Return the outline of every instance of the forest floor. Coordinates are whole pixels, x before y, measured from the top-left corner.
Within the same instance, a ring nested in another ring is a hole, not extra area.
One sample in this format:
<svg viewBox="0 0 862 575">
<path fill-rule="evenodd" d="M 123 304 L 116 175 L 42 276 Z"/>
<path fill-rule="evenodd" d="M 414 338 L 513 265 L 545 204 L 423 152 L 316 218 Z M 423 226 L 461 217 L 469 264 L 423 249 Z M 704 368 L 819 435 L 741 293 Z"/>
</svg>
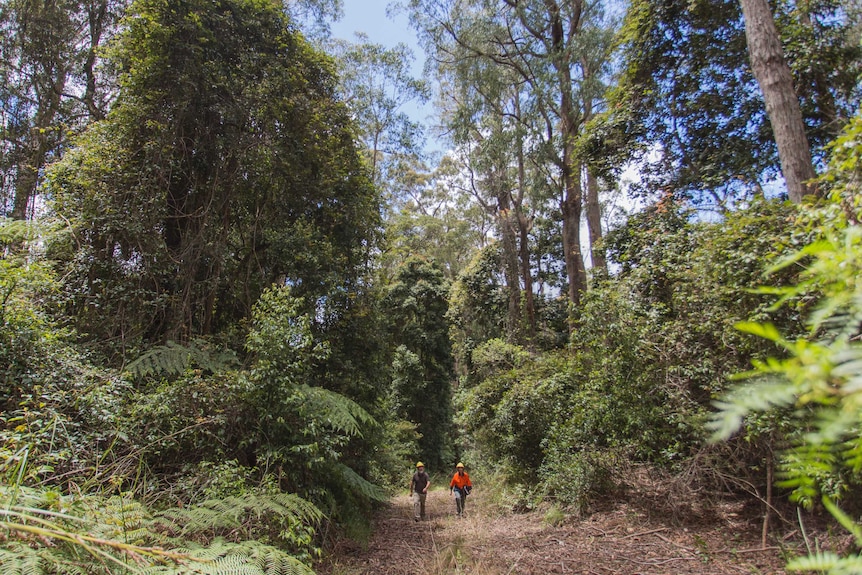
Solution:
<svg viewBox="0 0 862 575">
<path fill-rule="evenodd" d="M 376 515 L 370 540 L 364 544 L 342 540 L 315 571 L 320 575 L 436 575 L 455 574 L 500 575 L 576 574 L 583 575 L 676 575 L 783 574 L 787 558 L 802 553 L 800 532 L 788 527 L 786 536 L 777 541 L 773 535 L 764 549 L 761 540 L 763 512 L 747 508 L 745 502 L 712 502 L 700 509 L 682 508 L 650 497 L 630 496 L 615 500 L 579 519 L 546 510 L 515 514 L 503 510 L 478 486 L 468 500 L 466 517 L 456 518 L 454 504 L 447 490 L 433 490 L 427 497 L 428 520 L 414 523 L 411 500 L 404 494 L 396 497 Z"/>
</svg>

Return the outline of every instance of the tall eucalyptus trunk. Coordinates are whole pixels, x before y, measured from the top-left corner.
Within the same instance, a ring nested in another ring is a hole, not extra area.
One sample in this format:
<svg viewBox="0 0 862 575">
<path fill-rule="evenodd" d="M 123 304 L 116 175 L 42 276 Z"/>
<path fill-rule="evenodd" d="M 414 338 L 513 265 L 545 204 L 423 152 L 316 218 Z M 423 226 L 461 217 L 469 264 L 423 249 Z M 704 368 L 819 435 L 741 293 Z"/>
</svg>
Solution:
<svg viewBox="0 0 862 575">
<path fill-rule="evenodd" d="M 519 260 L 524 292 L 524 320 L 527 340 L 532 340 L 536 333 L 536 319 L 535 298 L 533 290 L 532 272 L 529 241 L 530 220 L 524 210 L 523 201 L 527 194 L 527 188 L 523 133 L 519 131 L 516 143 L 517 165 L 517 190 L 515 206 L 514 223 L 517 229 L 519 244 Z M 521 117 L 520 95 L 516 89 L 514 101 L 516 116 Z"/>
<path fill-rule="evenodd" d="M 597 275 L 607 276 L 607 263 L 604 250 L 601 245 L 602 238 L 601 219 L 601 208 L 599 198 L 599 187 L 597 179 L 590 170 L 586 168 L 585 173 L 587 184 L 586 211 L 590 242 L 590 251 L 593 273 Z"/>
<path fill-rule="evenodd" d="M 747 42 L 752 69 L 763 94 L 767 112 L 778 149 L 780 163 L 790 200 L 799 204 L 804 196 L 815 191 L 809 181 L 815 177 L 810 148 L 806 133 L 798 98 L 794 88 L 792 75 L 784 56 L 778 32 L 767 0 L 740 0 L 744 16 Z"/>
<path fill-rule="evenodd" d="M 582 212 L 582 194 L 581 182 L 569 165 L 565 163 L 564 174 L 564 196 L 560 204 L 560 208 L 562 215 L 562 237 L 568 284 L 567 294 L 570 301 L 575 307 L 579 307 L 581 295 L 586 291 L 587 286 L 585 269 L 580 244 L 580 223 Z"/>
<path fill-rule="evenodd" d="M 510 340 L 516 342 L 520 341 L 521 311 L 521 297 L 518 242 L 516 233 L 517 227 L 517 219 L 512 208 L 507 190 L 497 194 L 497 217 L 501 236 L 503 273 L 505 280 L 508 304 L 507 309 L 506 332 Z"/>
<path fill-rule="evenodd" d="M 552 64 L 557 74 L 558 86 L 560 97 L 560 125 L 562 145 L 562 163 L 564 195 L 561 205 L 564 255 L 568 279 L 568 294 L 570 302 L 577 308 L 580 304 L 580 298 L 587 288 L 586 274 L 580 240 L 583 190 L 576 162 L 574 148 L 580 125 L 578 111 L 575 107 L 572 76 L 569 58 L 565 44 L 565 33 L 559 5 L 552 0 L 545 0 L 550 22 L 550 54 Z M 580 9 L 576 9 L 568 25 L 571 34 L 579 27 Z"/>
</svg>

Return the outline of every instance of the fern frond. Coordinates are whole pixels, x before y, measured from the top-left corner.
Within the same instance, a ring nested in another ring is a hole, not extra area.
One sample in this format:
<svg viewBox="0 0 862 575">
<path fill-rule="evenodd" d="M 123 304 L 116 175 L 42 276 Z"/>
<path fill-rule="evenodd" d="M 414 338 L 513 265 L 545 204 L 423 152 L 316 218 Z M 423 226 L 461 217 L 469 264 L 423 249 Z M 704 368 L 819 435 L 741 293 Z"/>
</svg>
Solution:
<svg viewBox="0 0 862 575">
<path fill-rule="evenodd" d="M 169 340 L 165 345 L 152 347 L 126 366 L 126 371 L 135 377 L 158 376 L 173 376 L 180 375 L 193 365 L 205 370 L 213 372 L 219 372 L 237 365 L 237 359 L 234 353 L 226 349 L 210 349 L 210 344 L 203 339 L 195 339 L 184 345 Z"/>
<path fill-rule="evenodd" d="M 843 393 L 847 395 L 862 393 L 862 346 L 854 345 L 843 350 L 835 355 L 834 360 L 836 364 L 832 371 L 832 375 L 844 379 L 844 383 L 842 387 Z"/>
<path fill-rule="evenodd" d="M 152 347 L 126 366 L 126 370 L 135 377 L 145 377 L 153 375 L 178 375 L 183 373 L 191 363 L 191 353 L 189 348 L 169 340 L 165 345 Z"/>
<path fill-rule="evenodd" d="M 354 436 L 361 436 L 361 425 L 374 423 L 373 417 L 357 403 L 343 395 L 324 388 L 302 385 L 299 388 L 311 408 L 315 414 L 325 414 L 321 417 L 336 430 Z"/>
<path fill-rule="evenodd" d="M 82 566 L 70 561 L 68 556 L 64 556 L 58 549 L 49 547 L 34 547 L 16 542 L 6 542 L 0 549 L 0 572 L 6 575 L 86 575 L 86 571 Z"/>
<path fill-rule="evenodd" d="M 819 552 L 808 556 L 795 559 L 789 562 L 786 567 L 788 571 L 795 572 L 814 572 L 827 573 L 830 575 L 855 575 L 862 572 L 862 559 L 858 556 L 854 556 L 843 558 L 836 554 L 829 552 Z"/>
<path fill-rule="evenodd" d="M 43 231 L 42 227 L 31 221 L 27 220 L 17 220 L 10 218 L 0 218 L 0 244 L 20 244 L 40 236 L 40 232 Z"/>
<path fill-rule="evenodd" d="M 166 512 L 153 518 L 143 505 L 128 497 L 62 497 L 55 493 L 23 487 L 15 492 L 15 498 L 33 507 L 13 507 L 8 505 L 11 488 L 0 485 L 0 501 L 7 500 L 5 508 L 0 508 L 0 531 L 5 536 L 0 552 L 0 573 L 11 575 L 122 575 L 129 573 L 147 573 L 165 575 L 314 575 L 309 567 L 287 551 L 254 540 L 234 542 L 210 537 L 221 528 L 243 524 L 258 525 L 266 515 L 284 519 L 280 528 L 298 531 L 300 537 L 304 535 L 303 527 L 318 523 L 322 514 L 313 504 L 293 494 L 253 495 L 209 501 L 191 508 Z M 178 528 L 187 536 L 212 541 L 208 546 L 201 546 L 187 539 L 166 536 L 160 531 Z M 154 541 L 164 543 L 161 547 L 143 546 Z"/>
<path fill-rule="evenodd" d="M 192 507 L 166 510 L 153 522 L 169 532 L 178 526 L 184 535 L 237 528 L 250 517 L 259 518 L 268 514 L 305 524 L 316 524 L 322 517 L 320 510 L 311 503 L 294 494 L 284 494 L 263 495 L 250 494 L 206 501 Z"/>
<path fill-rule="evenodd" d="M 254 541 L 247 541 L 240 543 L 234 543 L 218 538 L 206 547 L 195 547 L 187 549 L 190 559 L 182 565 L 154 566 L 141 570 L 145 575 L 186 575 L 191 573 L 203 575 L 314 575 L 314 571 L 299 560 L 276 548 Z"/>
<path fill-rule="evenodd" d="M 336 468 L 340 473 L 349 488 L 359 493 L 366 498 L 380 502 L 389 500 L 389 496 L 383 488 L 370 482 L 363 478 L 351 468 L 341 463 L 335 463 Z"/>
<path fill-rule="evenodd" d="M 712 441 L 718 441 L 727 439 L 741 427 L 744 419 L 748 415 L 755 412 L 762 412 L 773 408 L 793 405 L 796 399 L 796 390 L 792 383 L 778 378 L 766 378 L 754 383 L 736 388 L 721 401 L 713 402 L 717 410 L 710 418 L 706 428 L 712 431 Z"/>
</svg>

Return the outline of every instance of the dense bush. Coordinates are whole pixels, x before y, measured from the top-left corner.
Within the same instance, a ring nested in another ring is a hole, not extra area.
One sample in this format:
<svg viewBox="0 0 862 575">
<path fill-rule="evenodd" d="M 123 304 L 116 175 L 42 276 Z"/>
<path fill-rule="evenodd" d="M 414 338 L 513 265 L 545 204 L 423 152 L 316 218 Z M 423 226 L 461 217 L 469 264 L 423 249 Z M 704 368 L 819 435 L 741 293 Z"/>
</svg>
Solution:
<svg viewBox="0 0 862 575">
<path fill-rule="evenodd" d="M 780 419 L 794 431 L 780 452 L 779 476 L 783 487 L 792 489 L 792 498 L 806 508 L 822 504 L 851 535 L 857 549 L 862 546 L 862 525 L 859 520 L 862 450 L 859 425 L 862 418 L 862 346 L 860 342 L 862 318 L 862 228 L 860 224 L 862 189 L 862 116 L 857 116 L 832 146 L 832 159 L 828 170 L 819 183 L 831 190 L 829 200 L 802 212 L 799 226 L 812 231 L 813 241 L 775 265 L 776 272 L 801 263 L 805 268 L 796 284 L 774 290 L 790 303 L 803 299 L 816 301 L 807 314 L 807 333 L 798 335 L 766 322 L 741 323 L 740 329 L 769 341 L 784 353 L 755 363 L 749 375 L 754 380 L 724 396 L 712 425 L 718 438 L 727 438 L 741 429 L 747 435 L 765 419 Z M 815 571 L 833 574 L 860 572 L 858 552 L 845 557 L 817 550 L 811 556 L 793 561 L 788 568 L 795 571 Z"/>
<path fill-rule="evenodd" d="M 460 422 L 478 448 L 506 465 L 515 479 L 540 483 L 547 496 L 564 495 L 564 502 L 581 510 L 587 507 L 591 496 L 606 490 L 623 475 L 615 467 L 630 460 L 672 467 L 684 465 L 702 449 L 708 435 L 705 426 L 715 396 L 728 388 L 730 376 L 745 369 L 752 357 L 763 357 L 776 351 L 774 344 L 749 338 L 734 327 L 739 321 L 767 318 L 792 334 L 802 332 L 806 298 L 793 298 L 780 308 L 773 307 L 778 298 L 771 290 L 758 290 L 768 266 L 803 243 L 809 234 L 792 224 L 796 209 L 779 201 L 760 200 L 715 222 L 701 222 L 669 199 L 630 219 L 626 225 L 607 237 L 610 254 L 619 265 L 619 273 L 587 292 L 577 312 L 568 350 L 535 355 L 495 339 L 474 346 L 459 396 Z M 740 484 L 762 485 L 766 479 L 755 471 L 783 430 L 779 422 L 764 420 L 760 434 L 749 435 L 721 464 L 741 475 Z M 790 266 L 771 278 L 778 286 L 792 283 L 798 271 Z"/>
</svg>

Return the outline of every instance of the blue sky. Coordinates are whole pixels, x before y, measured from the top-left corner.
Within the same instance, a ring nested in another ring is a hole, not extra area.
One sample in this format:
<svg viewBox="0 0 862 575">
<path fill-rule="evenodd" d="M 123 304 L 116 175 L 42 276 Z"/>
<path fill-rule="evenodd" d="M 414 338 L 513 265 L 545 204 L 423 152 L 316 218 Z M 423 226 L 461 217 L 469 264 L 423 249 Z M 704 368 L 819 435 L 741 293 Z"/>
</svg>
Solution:
<svg viewBox="0 0 862 575">
<path fill-rule="evenodd" d="M 393 46 L 400 42 L 406 43 L 418 53 L 420 50 L 416 43 L 414 30 L 409 26 L 409 22 L 406 16 L 402 14 L 393 19 L 387 17 L 387 7 L 392 0 L 344 0 L 344 18 L 332 25 L 333 35 L 337 37 L 352 40 L 354 32 L 366 32 L 372 42 L 389 46 Z"/>
<path fill-rule="evenodd" d="M 418 44 L 415 30 L 409 25 L 409 20 L 405 14 L 400 14 L 391 18 L 387 15 L 387 7 L 393 0 L 344 0 L 344 17 L 331 26 L 333 37 L 354 41 L 356 32 L 364 32 L 372 43 L 392 47 L 402 42 L 408 45 L 414 53 L 413 74 L 417 78 L 422 76 L 425 59 L 424 52 Z M 433 112 L 431 105 L 410 104 L 403 109 L 413 120 L 427 124 L 429 117 Z M 429 135 L 429 147 L 435 147 Z"/>
</svg>

